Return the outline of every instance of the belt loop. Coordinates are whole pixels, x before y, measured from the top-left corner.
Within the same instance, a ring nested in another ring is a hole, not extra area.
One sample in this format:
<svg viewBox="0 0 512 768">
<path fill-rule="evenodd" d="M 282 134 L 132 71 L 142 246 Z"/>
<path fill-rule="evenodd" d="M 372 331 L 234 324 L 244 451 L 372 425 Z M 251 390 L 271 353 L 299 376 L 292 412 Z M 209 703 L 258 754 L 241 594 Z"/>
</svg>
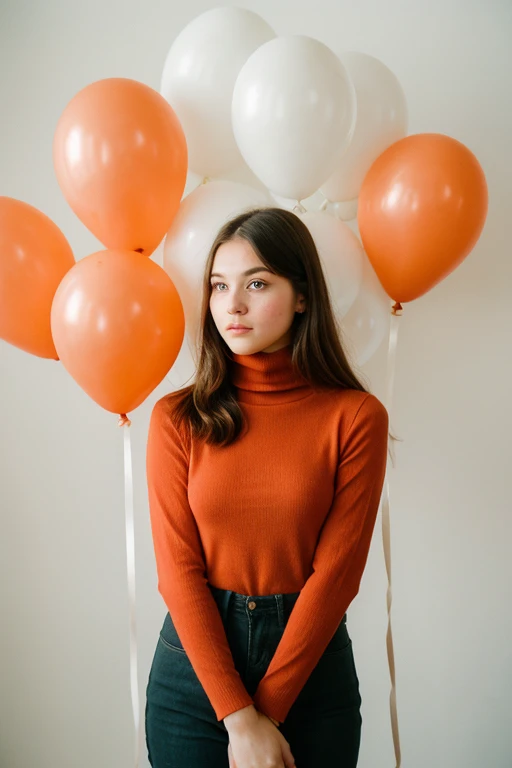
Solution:
<svg viewBox="0 0 512 768">
<path fill-rule="evenodd" d="M 283 598 L 283 594 L 275 594 L 274 597 L 275 597 L 278 615 L 278 623 L 280 629 L 284 629 L 285 624 L 284 621 Z"/>
<path fill-rule="evenodd" d="M 233 590 L 220 590 L 219 588 L 213 587 L 216 592 L 212 592 L 211 586 L 208 582 L 208 586 L 209 586 L 215 601 L 217 604 L 220 613 L 223 618 L 227 617 L 229 607 L 232 595 L 234 594 Z"/>
<path fill-rule="evenodd" d="M 230 604 L 231 598 L 233 594 L 233 590 L 225 590 L 223 595 L 222 602 L 222 607 L 223 615 L 226 619 L 227 618 L 229 606 Z"/>
</svg>

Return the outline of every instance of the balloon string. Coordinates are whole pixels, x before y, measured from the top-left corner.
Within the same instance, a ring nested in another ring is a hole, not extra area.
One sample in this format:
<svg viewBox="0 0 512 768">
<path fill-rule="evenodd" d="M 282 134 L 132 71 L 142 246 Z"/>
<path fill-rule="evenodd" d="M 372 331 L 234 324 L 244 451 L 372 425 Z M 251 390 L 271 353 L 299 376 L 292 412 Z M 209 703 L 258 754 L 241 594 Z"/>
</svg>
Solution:
<svg viewBox="0 0 512 768">
<path fill-rule="evenodd" d="M 138 683 L 137 660 L 135 582 L 134 514 L 133 509 L 133 476 L 130 431 L 127 427 L 124 431 L 124 476 L 125 498 L 126 545 L 127 561 L 127 575 L 129 599 L 130 625 L 130 676 L 132 708 L 135 731 L 135 768 L 139 768 L 140 760 L 140 752 L 142 741 L 142 719 L 140 715 Z M 132 424 L 125 414 L 121 414 L 118 425 L 128 427 Z"/>
<path fill-rule="evenodd" d="M 401 768 L 401 753 L 396 700 L 395 667 L 391 620 L 392 590 L 391 564 L 390 527 L 390 496 L 388 470 L 388 465 L 385 478 L 382 513 L 382 527 L 383 545 L 388 584 L 386 599 L 387 599 L 388 625 L 386 637 L 387 652 L 391 683 L 390 700 L 390 713 L 394 748 L 396 764 L 396 768 Z M 396 355 L 398 332 L 398 324 L 402 309 L 401 303 L 396 302 L 391 309 L 391 319 L 386 376 L 385 403 L 391 422 L 392 399 L 394 383 L 394 377 L 396 366 Z M 394 462 L 394 447 L 392 446 L 392 454 Z"/>
</svg>

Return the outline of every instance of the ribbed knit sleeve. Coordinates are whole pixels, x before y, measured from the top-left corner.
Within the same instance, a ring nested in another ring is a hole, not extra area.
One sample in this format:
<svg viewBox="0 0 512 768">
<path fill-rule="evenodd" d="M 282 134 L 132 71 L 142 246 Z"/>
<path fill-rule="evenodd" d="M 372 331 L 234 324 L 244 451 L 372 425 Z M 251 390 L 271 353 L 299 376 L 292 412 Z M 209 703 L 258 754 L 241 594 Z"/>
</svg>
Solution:
<svg viewBox="0 0 512 768">
<path fill-rule="evenodd" d="M 317 544 L 312 565 L 313 570 L 297 598 L 276 651 L 253 697 L 258 710 L 283 722 L 297 697 L 333 636 L 345 612 L 358 591 L 368 554 L 386 472 L 388 437 L 388 412 L 382 403 L 372 394 L 368 394 L 359 407 L 346 437 L 342 442 L 332 505 L 324 522 Z"/>
<path fill-rule="evenodd" d="M 155 404 L 151 416 L 147 443 L 146 466 L 150 516 L 158 579 L 158 589 L 170 613 L 184 649 L 220 721 L 229 714 L 253 703 L 235 667 L 219 610 L 207 583 L 204 554 L 198 528 L 187 498 L 189 457 L 185 437 L 174 425 L 170 415 L 169 399 L 163 398 Z"/>
</svg>

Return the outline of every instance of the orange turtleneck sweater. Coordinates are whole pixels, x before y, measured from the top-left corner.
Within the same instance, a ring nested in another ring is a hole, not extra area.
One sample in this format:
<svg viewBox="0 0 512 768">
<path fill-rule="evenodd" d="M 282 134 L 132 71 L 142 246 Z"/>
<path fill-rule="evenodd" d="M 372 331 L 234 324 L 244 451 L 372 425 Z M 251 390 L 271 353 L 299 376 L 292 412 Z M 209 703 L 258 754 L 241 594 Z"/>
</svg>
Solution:
<svg viewBox="0 0 512 768">
<path fill-rule="evenodd" d="M 158 578 L 158 587 L 191 663 L 220 721 L 235 711 L 252 704 L 263 713 L 283 722 L 359 589 L 377 515 L 387 464 L 388 412 L 375 395 L 351 389 L 314 388 L 292 370 L 290 345 L 271 353 L 233 354 L 230 376 L 248 425 L 234 443 L 224 448 L 193 439 L 184 424 L 178 430 L 172 422 L 172 393 L 159 399 L 151 414 L 147 448 L 147 476 L 150 516 Z M 252 699 L 235 667 L 219 611 L 207 584 L 253 596 L 300 591 L 277 649 Z"/>
</svg>

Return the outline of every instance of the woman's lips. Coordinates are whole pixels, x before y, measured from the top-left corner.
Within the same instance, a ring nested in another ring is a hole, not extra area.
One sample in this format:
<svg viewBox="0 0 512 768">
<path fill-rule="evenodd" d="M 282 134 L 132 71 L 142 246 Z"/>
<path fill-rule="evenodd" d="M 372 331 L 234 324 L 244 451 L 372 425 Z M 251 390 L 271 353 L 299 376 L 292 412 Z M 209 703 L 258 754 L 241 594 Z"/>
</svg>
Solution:
<svg viewBox="0 0 512 768">
<path fill-rule="evenodd" d="M 250 331 L 251 330 L 253 329 L 249 328 L 232 328 L 234 327 L 227 329 L 231 332 L 237 334 L 242 334 Z"/>
</svg>

